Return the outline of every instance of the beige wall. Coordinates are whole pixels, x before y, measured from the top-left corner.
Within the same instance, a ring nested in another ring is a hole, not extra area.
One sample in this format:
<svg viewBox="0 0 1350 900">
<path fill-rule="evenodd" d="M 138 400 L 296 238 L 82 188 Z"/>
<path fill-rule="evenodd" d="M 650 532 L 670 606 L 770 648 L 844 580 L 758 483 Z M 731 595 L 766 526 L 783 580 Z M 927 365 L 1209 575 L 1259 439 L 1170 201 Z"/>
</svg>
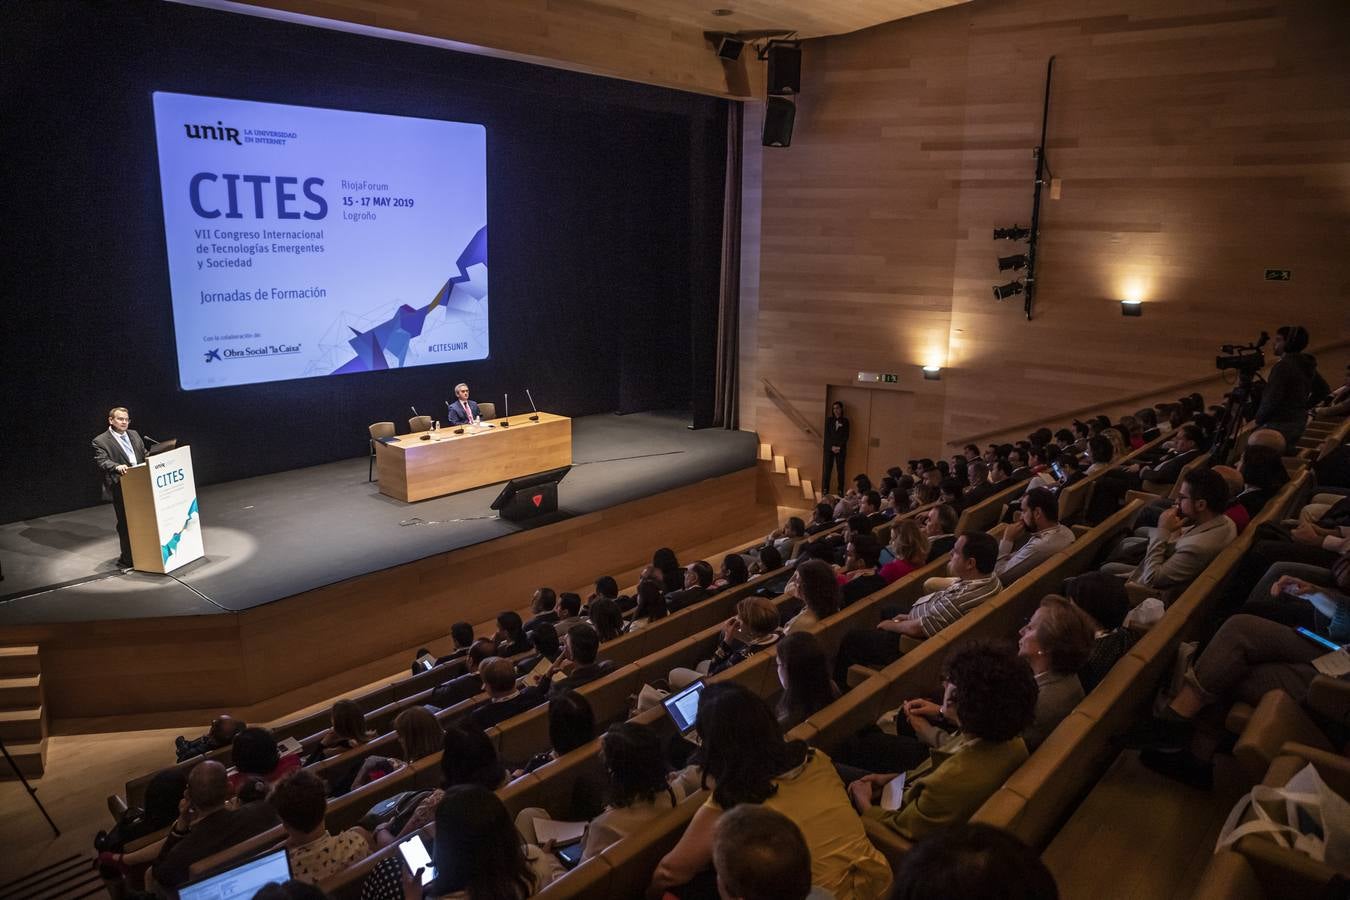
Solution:
<svg viewBox="0 0 1350 900">
<path fill-rule="evenodd" d="M 746 172 L 761 218 L 743 230 L 756 238 L 760 281 L 744 311 L 742 421 L 807 473 L 818 468 L 819 443 L 795 430 L 762 388 L 766 378 L 814 420 L 823 417 L 827 384 L 846 384 L 861 370 L 896 372 L 917 398 L 913 453 L 951 453 L 945 442 L 1211 374 L 1216 347 L 1292 321 L 1309 326 L 1316 346 L 1350 337 L 1350 17 L 1343 2 L 984 0 L 855 33 L 807 42 L 793 146 L 763 151 L 762 169 Z M 1023 319 L 1021 297 L 996 304 L 990 287 L 1003 281 L 994 261 L 1023 247 L 990 239 L 994 225 L 1028 224 L 1047 57 L 1056 55 L 1048 155 L 1063 198 L 1043 203 L 1036 319 Z M 1129 295 L 1145 300 L 1143 318 L 1122 318 L 1117 301 Z M 945 366 L 942 382 L 922 382 L 917 367 L 931 361 Z M 1264 267 L 1292 268 L 1290 283 L 1265 283 Z M 1342 348 L 1322 364 L 1338 376 L 1347 354 Z M 758 144 L 757 118 L 749 114 L 747 142 Z"/>
</svg>

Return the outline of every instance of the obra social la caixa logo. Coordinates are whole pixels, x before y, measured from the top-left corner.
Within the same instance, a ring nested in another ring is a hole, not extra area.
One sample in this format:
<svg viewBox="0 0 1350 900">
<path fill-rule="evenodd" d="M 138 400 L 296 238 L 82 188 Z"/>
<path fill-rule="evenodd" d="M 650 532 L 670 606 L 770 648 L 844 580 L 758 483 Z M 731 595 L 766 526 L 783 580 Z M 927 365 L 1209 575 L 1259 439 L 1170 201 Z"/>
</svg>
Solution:
<svg viewBox="0 0 1350 900">
<path fill-rule="evenodd" d="M 187 138 L 198 140 L 227 141 L 242 146 L 239 129 L 231 126 L 226 126 L 219 120 L 215 125 L 205 124 L 195 124 L 183 123 Z"/>
</svg>

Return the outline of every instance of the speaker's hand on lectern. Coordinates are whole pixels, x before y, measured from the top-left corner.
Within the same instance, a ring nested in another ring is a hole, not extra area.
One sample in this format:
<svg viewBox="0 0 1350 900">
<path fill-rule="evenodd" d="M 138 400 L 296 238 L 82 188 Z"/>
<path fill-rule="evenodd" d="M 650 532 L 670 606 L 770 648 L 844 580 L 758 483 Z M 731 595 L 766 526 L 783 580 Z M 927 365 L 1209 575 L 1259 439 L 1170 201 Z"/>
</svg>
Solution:
<svg viewBox="0 0 1350 900">
<path fill-rule="evenodd" d="M 116 470 L 119 475 L 124 475 L 129 470 L 129 466 L 125 465 L 117 465 Z"/>
</svg>

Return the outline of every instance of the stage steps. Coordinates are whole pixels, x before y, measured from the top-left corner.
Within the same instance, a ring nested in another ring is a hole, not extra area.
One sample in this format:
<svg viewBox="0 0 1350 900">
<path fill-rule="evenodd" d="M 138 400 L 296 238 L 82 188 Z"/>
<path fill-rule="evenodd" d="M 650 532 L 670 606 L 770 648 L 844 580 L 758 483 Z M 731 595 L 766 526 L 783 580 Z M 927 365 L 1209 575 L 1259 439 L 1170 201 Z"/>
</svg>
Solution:
<svg viewBox="0 0 1350 900">
<path fill-rule="evenodd" d="M 758 459 L 760 463 L 761 481 L 766 487 L 776 505 L 804 509 L 809 508 L 819 499 L 811 481 L 802 477 L 800 468 L 790 464 L 784 455 L 775 453 L 771 444 L 763 442 L 759 444 Z M 761 500 L 771 499 L 762 495 Z"/>
<path fill-rule="evenodd" d="M 42 694 L 39 649 L 36 645 L 0 646 L 0 737 L 22 773 L 27 777 L 40 777 L 45 770 L 48 736 L 48 725 Z M 0 779 L 12 779 L 14 775 L 7 765 L 0 768 Z"/>
</svg>

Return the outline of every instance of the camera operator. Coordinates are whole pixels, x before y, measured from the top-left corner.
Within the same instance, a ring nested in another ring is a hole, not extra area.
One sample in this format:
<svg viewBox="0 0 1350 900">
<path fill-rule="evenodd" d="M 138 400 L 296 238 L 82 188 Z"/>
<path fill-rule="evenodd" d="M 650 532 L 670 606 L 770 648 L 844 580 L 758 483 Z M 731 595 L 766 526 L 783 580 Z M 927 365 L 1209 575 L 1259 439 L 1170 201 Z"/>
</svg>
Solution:
<svg viewBox="0 0 1350 900">
<path fill-rule="evenodd" d="M 1311 395 L 1319 383 L 1325 388 L 1325 384 L 1317 374 L 1315 357 L 1304 352 L 1309 342 L 1309 334 L 1303 326 L 1285 326 L 1278 329 L 1272 341 L 1272 351 L 1278 359 L 1272 368 L 1253 420 L 1257 427 L 1278 430 L 1285 438 L 1287 447 L 1292 451 L 1306 427 Z"/>
</svg>

